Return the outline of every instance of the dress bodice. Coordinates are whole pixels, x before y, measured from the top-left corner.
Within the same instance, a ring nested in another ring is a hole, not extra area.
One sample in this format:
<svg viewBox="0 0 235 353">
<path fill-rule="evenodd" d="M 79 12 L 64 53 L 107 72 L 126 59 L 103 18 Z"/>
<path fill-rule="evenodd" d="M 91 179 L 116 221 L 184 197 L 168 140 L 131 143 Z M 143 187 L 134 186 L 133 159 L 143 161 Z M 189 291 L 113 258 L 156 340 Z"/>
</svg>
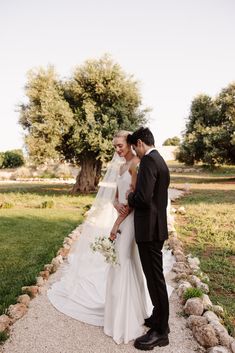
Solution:
<svg viewBox="0 0 235 353">
<path fill-rule="evenodd" d="M 124 173 L 118 176 L 117 184 L 118 192 L 118 199 L 120 203 L 127 204 L 126 193 L 130 188 L 131 180 L 131 175 L 128 169 Z"/>
</svg>

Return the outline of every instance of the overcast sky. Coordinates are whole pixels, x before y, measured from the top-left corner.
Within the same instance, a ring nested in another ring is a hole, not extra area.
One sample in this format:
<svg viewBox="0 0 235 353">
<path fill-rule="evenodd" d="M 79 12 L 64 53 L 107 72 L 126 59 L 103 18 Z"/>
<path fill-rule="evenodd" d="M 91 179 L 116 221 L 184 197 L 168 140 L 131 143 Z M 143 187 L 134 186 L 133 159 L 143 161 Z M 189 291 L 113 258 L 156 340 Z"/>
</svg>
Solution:
<svg viewBox="0 0 235 353">
<path fill-rule="evenodd" d="M 105 53 L 109 53 L 115 61 L 119 63 L 126 73 L 131 74 L 139 81 L 144 105 L 152 108 L 149 125 L 154 133 L 158 146 L 168 137 L 179 136 L 184 128 L 192 99 L 199 93 L 205 93 L 214 96 L 235 79 L 235 0 L 63 0 L 0 0 L 0 98 L 0 151 L 23 147 L 23 132 L 18 123 L 17 104 L 24 100 L 24 86 L 26 82 L 26 73 L 31 68 L 53 64 L 60 77 L 70 77 L 74 67 L 83 63 L 86 59 L 99 58 Z"/>
</svg>

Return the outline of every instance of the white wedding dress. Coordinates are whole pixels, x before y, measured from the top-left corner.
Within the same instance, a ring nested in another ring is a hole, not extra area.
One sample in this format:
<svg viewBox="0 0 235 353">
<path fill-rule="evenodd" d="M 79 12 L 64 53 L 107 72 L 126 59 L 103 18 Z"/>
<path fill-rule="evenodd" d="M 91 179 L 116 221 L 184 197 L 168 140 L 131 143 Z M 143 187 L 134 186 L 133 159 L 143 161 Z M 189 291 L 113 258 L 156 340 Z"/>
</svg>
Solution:
<svg viewBox="0 0 235 353">
<path fill-rule="evenodd" d="M 134 212 L 131 212 L 119 227 L 121 234 L 119 234 L 115 243 L 115 247 L 117 252 L 119 265 L 110 267 L 108 272 L 105 303 L 104 318 L 104 331 L 107 335 L 112 336 L 116 343 L 127 343 L 131 340 L 139 336 L 143 333 L 143 329 L 144 319 L 150 315 L 151 311 L 151 302 L 147 290 L 139 257 L 138 250 L 134 236 Z M 126 191 L 130 188 L 131 180 L 131 176 L 128 170 L 119 176 L 117 182 L 119 202 L 126 204 Z"/>
<path fill-rule="evenodd" d="M 48 290 L 48 296 L 52 304 L 60 311 L 80 321 L 99 326 L 104 326 L 104 332 L 113 338 L 116 343 L 127 343 L 131 340 L 142 334 L 144 329 L 143 325 L 144 321 L 151 313 L 152 307 L 147 289 L 145 279 L 142 270 L 137 247 L 134 237 L 134 213 L 130 213 L 120 226 L 121 234 L 118 234 L 115 244 L 118 255 L 118 265 L 112 266 L 106 263 L 103 256 L 98 253 L 93 253 L 90 249 L 90 243 L 94 238 L 94 229 L 97 231 L 96 236 L 103 235 L 109 235 L 112 225 L 117 217 L 117 213 L 111 203 L 102 210 L 102 208 L 89 219 L 85 224 L 82 235 L 74 246 L 68 259 L 68 263 L 64 267 L 64 272 L 60 281 L 53 284 L 51 289 Z M 117 184 L 118 188 L 119 202 L 125 203 L 126 199 L 125 195 L 131 182 L 131 177 L 129 171 L 125 171 L 122 175 L 118 176 Z M 174 261 L 169 251 L 164 250 L 164 267 L 169 271 Z M 168 295 L 172 289 L 168 287 Z M 104 223 L 108 220 L 109 227 Z"/>
</svg>

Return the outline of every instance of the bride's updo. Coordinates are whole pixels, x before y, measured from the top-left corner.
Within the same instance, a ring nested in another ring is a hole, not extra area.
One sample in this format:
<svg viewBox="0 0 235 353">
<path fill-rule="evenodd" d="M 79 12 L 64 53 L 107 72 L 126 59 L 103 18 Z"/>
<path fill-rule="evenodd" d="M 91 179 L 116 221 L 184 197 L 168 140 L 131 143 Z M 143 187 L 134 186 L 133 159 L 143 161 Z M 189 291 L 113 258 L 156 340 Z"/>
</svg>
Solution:
<svg viewBox="0 0 235 353">
<path fill-rule="evenodd" d="M 114 134 L 113 138 L 118 138 L 120 137 L 124 138 L 127 142 L 129 145 L 128 140 L 128 136 L 132 134 L 130 131 L 124 130 L 120 130 Z"/>
</svg>

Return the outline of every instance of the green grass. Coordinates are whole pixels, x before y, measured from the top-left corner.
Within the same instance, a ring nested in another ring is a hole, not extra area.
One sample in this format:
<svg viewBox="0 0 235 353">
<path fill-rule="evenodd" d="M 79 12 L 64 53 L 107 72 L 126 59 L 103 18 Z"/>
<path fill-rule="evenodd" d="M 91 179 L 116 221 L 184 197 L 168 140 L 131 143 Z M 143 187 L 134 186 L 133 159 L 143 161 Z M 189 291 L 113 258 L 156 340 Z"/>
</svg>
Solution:
<svg viewBox="0 0 235 353">
<path fill-rule="evenodd" d="M 5 330 L 4 332 L 0 332 L 0 346 L 2 344 L 8 339 L 9 335 Z"/>
<path fill-rule="evenodd" d="M 82 222 L 84 213 L 89 207 L 93 199 L 93 195 L 85 196 L 73 196 L 68 193 L 71 186 L 59 184 L 58 185 L 46 184 L 42 185 L 28 184 L 0 184 L 0 200 L 13 203 L 14 207 L 10 209 L 0 209 L 0 252 L 1 256 L 0 267 L 0 314 L 5 312 L 6 309 L 10 304 L 15 303 L 17 296 L 21 294 L 21 287 L 27 285 L 35 284 L 35 277 L 39 271 L 43 269 L 43 265 L 50 262 L 55 255 L 62 243 L 65 236 L 69 234 L 76 226 Z M 39 208 L 45 201 L 49 202 L 54 201 L 54 208 Z"/>
<path fill-rule="evenodd" d="M 186 210 L 186 215 L 182 216 L 177 216 L 177 230 L 180 237 L 184 244 L 186 252 L 199 257 L 201 261 L 201 269 L 209 275 L 210 279 L 210 297 L 213 303 L 222 305 L 226 312 L 225 319 L 225 323 L 230 333 L 234 334 L 233 327 L 235 323 L 235 236 L 235 167 L 229 167 L 225 166 L 219 170 L 223 170 L 225 174 L 220 174 L 218 179 L 218 171 L 208 171 L 200 173 L 191 173 L 180 176 L 172 173 L 171 178 L 171 186 L 182 188 L 184 183 L 190 183 L 190 193 L 176 202 L 176 206 L 181 205 L 185 206 Z M 234 174 L 230 173 L 232 170 Z"/>
<path fill-rule="evenodd" d="M 194 287 L 190 288 L 187 288 L 183 296 L 185 301 L 186 301 L 191 298 L 202 297 L 203 293 L 203 291 L 202 290 L 198 288 L 193 288 Z"/>
</svg>

